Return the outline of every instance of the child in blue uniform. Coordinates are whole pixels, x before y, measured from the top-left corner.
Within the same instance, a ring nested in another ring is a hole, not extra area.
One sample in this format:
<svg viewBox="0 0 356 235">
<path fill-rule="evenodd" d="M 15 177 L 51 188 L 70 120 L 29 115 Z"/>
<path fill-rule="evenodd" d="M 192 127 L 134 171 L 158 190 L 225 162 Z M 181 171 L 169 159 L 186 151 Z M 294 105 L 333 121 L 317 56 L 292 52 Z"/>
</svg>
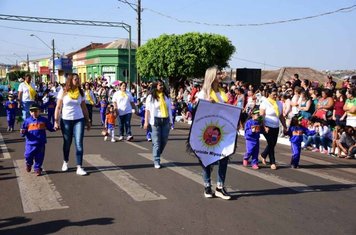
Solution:
<svg viewBox="0 0 356 235">
<path fill-rule="evenodd" d="M 252 168 L 255 170 L 259 169 L 258 163 L 259 145 L 259 141 L 260 135 L 262 128 L 260 113 L 258 109 L 256 109 L 252 111 L 251 115 L 251 119 L 248 120 L 245 124 L 245 132 L 246 148 L 246 152 L 244 156 L 243 162 L 243 166 L 248 166 L 248 162 L 250 157 L 252 157 L 251 164 Z"/>
<path fill-rule="evenodd" d="M 301 151 L 301 144 L 303 140 L 303 134 L 310 135 L 315 135 L 315 130 L 310 130 L 307 128 L 301 125 L 301 124 L 303 117 L 294 116 L 291 121 L 291 123 L 287 133 L 290 137 L 291 146 L 292 154 L 291 164 L 291 168 L 299 168 L 299 163 Z"/>
<path fill-rule="evenodd" d="M 106 112 L 108 104 L 108 101 L 106 100 L 106 96 L 102 96 L 101 99 L 100 103 L 99 101 L 100 108 L 99 106 L 100 110 L 100 114 L 101 120 L 102 125 L 105 125 Z"/>
<path fill-rule="evenodd" d="M 54 116 L 56 105 L 55 99 L 52 95 L 51 97 L 50 95 L 49 100 L 46 105 L 48 114 L 48 119 L 54 126 Z"/>
<path fill-rule="evenodd" d="M 26 171 L 30 173 L 34 160 L 34 169 L 37 176 L 40 176 L 42 171 L 42 166 L 44 158 L 45 152 L 45 144 L 47 143 L 46 136 L 46 129 L 52 132 L 56 131 L 55 130 L 52 125 L 47 118 L 40 116 L 40 107 L 35 104 L 30 107 L 30 117 L 25 120 L 20 131 L 22 136 L 26 137 L 25 152 L 24 154 L 26 162 Z"/>
<path fill-rule="evenodd" d="M 142 103 L 140 109 L 139 107 L 138 116 L 142 117 L 141 118 L 141 128 L 143 127 L 145 120 L 145 111 L 146 99 L 143 99 Z M 152 141 L 151 132 L 152 132 L 150 124 L 146 130 L 146 138 L 148 142 Z"/>
<path fill-rule="evenodd" d="M 17 103 L 18 102 L 14 101 L 14 98 L 12 94 L 9 94 L 8 97 L 8 101 L 6 101 L 5 106 L 7 117 L 8 126 L 7 131 L 12 131 L 14 130 L 14 126 L 16 117 Z"/>
</svg>

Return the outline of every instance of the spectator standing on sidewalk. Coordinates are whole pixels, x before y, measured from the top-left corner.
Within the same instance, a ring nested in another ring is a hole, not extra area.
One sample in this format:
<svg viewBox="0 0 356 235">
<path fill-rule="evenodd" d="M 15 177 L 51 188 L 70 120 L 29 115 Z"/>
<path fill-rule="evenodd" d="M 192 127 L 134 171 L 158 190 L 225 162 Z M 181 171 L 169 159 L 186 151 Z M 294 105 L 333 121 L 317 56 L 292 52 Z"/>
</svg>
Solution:
<svg viewBox="0 0 356 235">
<path fill-rule="evenodd" d="M 35 88 L 33 84 L 31 84 L 31 79 L 32 79 L 30 74 L 26 74 L 24 77 L 24 81 L 19 85 L 18 90 L 18 103 L 19 101 L 18 108 L 22 107 L 22 116 L 23 120 L 24 120 L 30 116 L 30 109 L 31 105 L 35 103 L 36 95 L 36 93 Z"/>
</svg>

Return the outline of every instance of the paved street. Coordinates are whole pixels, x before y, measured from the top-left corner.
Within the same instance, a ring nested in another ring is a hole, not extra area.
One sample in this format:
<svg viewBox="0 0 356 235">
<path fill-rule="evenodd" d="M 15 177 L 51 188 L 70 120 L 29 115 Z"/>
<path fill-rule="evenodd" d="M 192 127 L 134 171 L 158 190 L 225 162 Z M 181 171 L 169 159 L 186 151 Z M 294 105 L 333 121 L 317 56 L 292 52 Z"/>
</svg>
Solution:
<svg viewBox="0 0 356 235">
<path fill-rule="evenodd" d="M 300 169 L 290 169 L 288 165 L 290 158 L 290 146 L 279 144 L 277 148 L 277 160 L 281 169 L 272 172 L 269 168 L 263 168 L 257 171 L 242 166 L 242 155 L 244 151 L 244 137 L 239 137 L 236 153 L 231 158 L 227 174 L 227 186 L 234 198 L 228 202 L 218 198 L 208 199 L 204 198 L 201 171 L 196 159 L 185 152 L 186 141 L 190 126 L 179 124 L 170 134 L 169 142 L 163 155 L 163 168 L 158 170 L 153 168 L 151 157 L 151 144 L 145 140 L 145 133 L 139 126 L 139 119 L 134 116 L 133 123 L 134 142 L 104 142 L 100 133 L 99 116 L 95 112 L 94 119 L 94 128 L 85 134 L 84 168 L 89 172 L 89 176 L 76 176 L 75 171 L 74 150 L 69 161 L 70 172 L 60 171 L 62 163 L 62 138 L 60 132 L 49 133 L 44 166 L 45 174 L 39 177 L 25 171 L 23 158 L 24 140 L 18 132 L 6 133 L 6 117 L 0 117 L 0 142 L 2 153 L 0 157 L 0 234 L 168 234 L 356 234 L 356 160 L 336 159 L 319 153 L 303 152 Z M 261 150 L 265 143 L 261 140 Z M 215 179 L 216 167 L 213 174 Z"/>
</svg>

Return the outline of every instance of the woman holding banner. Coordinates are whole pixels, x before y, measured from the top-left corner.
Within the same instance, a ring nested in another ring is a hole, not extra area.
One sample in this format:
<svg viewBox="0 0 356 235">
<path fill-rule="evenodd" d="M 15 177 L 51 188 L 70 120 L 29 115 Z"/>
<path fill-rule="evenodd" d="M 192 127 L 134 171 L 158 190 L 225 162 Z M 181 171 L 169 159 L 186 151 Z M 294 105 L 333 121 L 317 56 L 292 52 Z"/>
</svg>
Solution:
<svg viewBox="0 0 356 235">
<path fill-rule="evenodd" d="M 204 82 L 202 88 L 197 98 L 207 100 L 214 103 L 227 103 L 228 99 L 227 95 L 224 91 L 220 86 L 223 76 L 222 72 L 218 68 L 216 65 L 207 69 L 205 75 Z M 215 193 L 215 196 L 227 200 L 231 199 L 231 197 L 224 187 L 224 184 L 226 176 L 228 161 L 228 156 L 217 161 L 218 163 L 217 181 L 217 185 Z M 213 198 L 213 193 L 211 187 L 211 174 L 214 163 L 207 166 L 204 166 L 200 160 L 199 160 L 203 170 L 203 177 L 205 190 L 203 195 L 207 198 Z"/>
<path fill-rule="evenodd" d="M 283 115 L 283 108 L 281 102 L 277 100 L 277 89 L 273 89 L 268 91 L 269 95 L 267 99 L 264 99 L 260 106 L 260 115 L 264 117 L 264 124 L 265 128 L 264 135 L 267 141 L 267 145 L 264 151 L 260 154 L 261 160 L 263 165 L 266 165 L 266 157 L 269 156 L 270 162 L 270 168 L 275 171 L 277 168 L 275 160 L 275 152 L 274 150 L 278 139 L 279 129 L 279 123 L 281 120 L 284 130 L 283 130 L 285 134 L 287 128 L 286 126 L 285 119 Z"/>
</svg>

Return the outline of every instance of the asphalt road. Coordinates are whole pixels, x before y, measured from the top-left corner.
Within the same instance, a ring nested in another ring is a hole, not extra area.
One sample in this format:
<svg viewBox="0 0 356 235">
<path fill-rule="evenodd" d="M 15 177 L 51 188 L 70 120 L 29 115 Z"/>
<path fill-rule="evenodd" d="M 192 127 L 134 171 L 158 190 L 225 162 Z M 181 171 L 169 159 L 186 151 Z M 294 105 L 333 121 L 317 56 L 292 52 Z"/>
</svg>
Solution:
<svg viewBox="0 0 356 235">
<path fill-rule="evenodd" d="M 85 133 L 84 167 L 89 172 L 89 176 L 76 176 L 73 146 L 69 163 L 70 168 L 69 172 L 61 172 L 62 158 L 62 138 L 60 132 L 49 133 L 44 165 L 45 175 L 38 177 L 33 173 L 25 173 L 23 160 L 24 140 L 17 132 L 10 133 L 6 132 L 6 117 L 0 117 L 0 142 L 2 153 L 0 157 L 0 234 L 219 234 L 356 234 L 356 193 L 356 161 L 329 157 L 320 153 L 302 152 L 301 169 L 290 169 L 288 165 L 290 161 L 290 146 L 278 144 L 277 149 L 277 158 L 280 168 L 275 171 L 265 167 L 257 171 L 242 166 L 242 155 L 245 149 L 243 136 L 239 137 L 236 153 L 231 158 L 227 174 L 226 185 L 233 196 L 232 200 L 226 201 L 218 198 L 204 199 L 201 171 L 196 159 L 185 152 L 185 146 L 189 129 L 187 125 L 179 124 L 171 131 L 169 141 L 163 155 L 163 169 L 153 169 L 151 157 L 151 144 L 145 140 L 144 130 L 139 128 L 139 120 L 135 116 L 133 120 L 134 142 L 104 142 L 100 132 L 102 126 L 95 125 L 90 131 Z M 99 116 L 95 112 L 93 124 L 99 124 Z M 266 143 L 261 140 L 261 150 Z M 215 181 L 216 167 L 213 173 Z"/>
</svg>

